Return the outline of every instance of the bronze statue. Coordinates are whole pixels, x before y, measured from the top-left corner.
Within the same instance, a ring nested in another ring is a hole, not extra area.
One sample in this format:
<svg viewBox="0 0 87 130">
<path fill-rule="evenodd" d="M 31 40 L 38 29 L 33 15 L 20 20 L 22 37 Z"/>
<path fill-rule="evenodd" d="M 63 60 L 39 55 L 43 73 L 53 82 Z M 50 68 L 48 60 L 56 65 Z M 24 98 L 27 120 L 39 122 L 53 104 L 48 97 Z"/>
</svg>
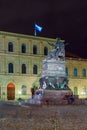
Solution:
<svg viewBox="0 0 87 130">
<path fill-rule="evenodd" d="M 66 90 L 70 89 L 68 87 L 68 79 L 66 75 L 65 68 L 65 45 L 60 38 L 56 38 L 56 42 L 54 43 L 52 43 L 48 42 L 49 45 L 53 47 L 54 47 L 53 50 L 50 51 L 47 56 L 43 63 L 43 69 L 42 78 L 40 78 L 40 84 L 41 88 L 51 90 Z"/>
<path fill-rule="evenodd" d="M 48 42 L 49 45 L 55 47 L 54 49 L 50 51 L 46 59 L 50 59 L 53 58 L 57 60 L 59 59 L 57 58 L 61 58 L 59 57 L 64 58 L 65 57 L 64 44 L 65 43 L 62 43 L 60 38 L 55 38 L 57 39 L 55 44 Z"/>
<path fill-rule="evenodd" d="M 59 38 L 55 38 L 57 39 L 55 44 L 48 42 L 48 44 L 55 47 L 55 49 L 59 48 L 60 40 L 62 39 Z"/>
</svg>

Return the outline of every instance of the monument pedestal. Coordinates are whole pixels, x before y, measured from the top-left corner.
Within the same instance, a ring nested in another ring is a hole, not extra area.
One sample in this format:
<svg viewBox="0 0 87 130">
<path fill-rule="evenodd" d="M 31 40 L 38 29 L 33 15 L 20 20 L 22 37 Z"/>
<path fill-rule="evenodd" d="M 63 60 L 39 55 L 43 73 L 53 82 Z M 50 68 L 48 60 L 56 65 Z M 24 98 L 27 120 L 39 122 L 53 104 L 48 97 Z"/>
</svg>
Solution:
<svg viewBox="0 0 87 130">
<path fill-rule="evenodd" d="M 68 103 L 67 99 L 64 99 L 64 98 L 66 94 L 70 94 L 71 96 L 72 92 L 71 90 L 44 90 L 43 95 L 43 97 L 40 102 L 41 102 L 42 105 L 64 105 L 68 104 Z M 80 99 L 79 99 L 78 95 L 73 95 L 74 99 L 74 100 L 73 104 L 77 104 L 76 105 L 80 104 L 84 104 L 84 101 Z"/>
<path fill-rule="evenodd" d="M 57 40 L 55 44 L 51 43 L 48 42 L 49 45 L 54 46 L 54 49 L 49 52 L 45 60 L 43 60 L 42 69 L 42 75 L 39 81 L 40 81 L 40 86 L 43 90 L 44 88 L 43 96 L 42 100 L 41 100 L 43 104 L 66 104 L 67 102 L 67 100 L 64 100 L 64 98 L 67 92 L 70 96 L 72 93 L 72 92 L 70 88 L 68 86 L 68 78 L 66 74 L 65 67 L 66 69 L 65 54 L 65 47 L 63 41 L 62 43 L 60 38 L 57 38 Z"/>
<path fill-rule="evenodd" d="M 72 94 L 72 91 L 70 90 L 44 90 L 43 95 L 43 97 L 41 101 L 42 101 L 42 104 L 57 105 L 60 104 L 67 104 L 67 100 L 64 100 L 64 98 L 67 92 L 67 94 Z"/>
<path fill-rule="evenodd" d="M 40 84 L 41 88 L 45 89 L 43 88 L 45 88 L 49 90 L 57 90 L 65 88 L 66 90 L 68 88 L 69 90 L 68 85 L 68 77 L 66 76 L 65 67 L 65 61 L 63 60 L 59 60 L 58 58 L 58 60 L 53 58 L 51 59 L 47 59 L 43 60 L 42 68 L 43 72 L 42 70 L 42 75 L 39 81 L 40 81 Z"/>
<path fill-rule="evenodd" d="M 72 91 L 70 90 L 44 90 L 43 93 L 43 99 L 50 99 L 48 100 L 52 99 L 57 100 L 63 99 L 67 92 L 67 94 L 72 94 Z"/>
<path fill-rule="evenodd" d="M 46 60 L 43 60 L 42 69 L 43 69 L 42 73 L 42 77 L 55 76 L 53 77 L 58 76 L 63 77 L 64 76 L 65 77 L 66 76 L 65 69 L 65 61 L 59 61 L 53 58 L 51 60 L 47 59 L 49 60 L 44 59 Z"/>
</svg>

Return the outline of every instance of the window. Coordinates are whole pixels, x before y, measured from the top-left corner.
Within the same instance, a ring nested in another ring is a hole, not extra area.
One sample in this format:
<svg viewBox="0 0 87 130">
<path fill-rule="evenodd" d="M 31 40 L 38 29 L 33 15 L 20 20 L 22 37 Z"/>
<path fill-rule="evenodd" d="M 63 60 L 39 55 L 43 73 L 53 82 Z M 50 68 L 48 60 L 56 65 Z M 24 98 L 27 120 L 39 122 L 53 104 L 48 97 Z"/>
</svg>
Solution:
<svg viewBox="0 0 87 130">
<path fill-rule="evenodd" d="M 68 68 L 66 66 L 66 74 L 68 77 Z"/>
<path fill-rule="evenodd" d="M 85 77 L 86 77 L 86 69 L 83 69 L 82 72 L 82 76 Z"/>
<path fill-rule="evenodd" d="M 26 72 L 26 65 L 24 64 L 22 64 L 22 73 L 25 74 Z"/>
<path fill-rule="evenodd" d="M 77 69 L 78 68 L 74 68 L 74 75 L 76 78 L 78 74 Z"/>
<path fill-rule="evenodd" d="M 13 64 L 11 63 L 9 63 L 8 68 L 8 73 L 13 73 Z"/>
<path fill-rule="evenodd" d="M 87 88 L 85 87 L 83 87 L 82 90 L 82 95 L 87 95 Z"/>
<path fill-rule="evenodd" d="M 46 47 L 44 47 L 44 55 L 48 55 L 48 48 Z"/>
<path fill-rule="evenodd" d="M 8 50 L 9 52 L 13 52 L 13 44 L 14 43 L 10 42 L 8 44 Z"/>
<path fill-rule="evenodd" d="M 22 95 L 26 95 L 27 93 L 27 87 L 24 85 L 23 84 L 21 89 Z"/>
<path fill-rule="evenodd" d="M 74 87 L 74 95 L 78 95 L 78 88 L 76 87 Z"/>
<path fill-rule="evenodd" d="M 22 44 L 21 51 L 22 53 L 26 53 L 26 45 L 24 44 Z"/>
<path fill-rule="evenodd" d="M 37 46 L 35 44 L 33 47 L 33 54 L 37 54 Z"/>
<path fill-rule="evenodd" d="M 33 74 L 37 74 L 37 69 L 38 71 L 37 66 L 38 65 L 34 65 L 33 68 Z"/>
</svg>

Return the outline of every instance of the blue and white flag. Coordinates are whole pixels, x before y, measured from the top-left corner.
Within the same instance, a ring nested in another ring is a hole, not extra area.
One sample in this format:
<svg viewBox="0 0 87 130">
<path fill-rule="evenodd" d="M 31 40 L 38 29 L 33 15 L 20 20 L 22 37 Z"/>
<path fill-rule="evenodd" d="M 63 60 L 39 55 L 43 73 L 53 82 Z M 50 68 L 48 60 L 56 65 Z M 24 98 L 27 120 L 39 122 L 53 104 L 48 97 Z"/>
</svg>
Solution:
<svg viewBox="0 0 87 130">
<path fill-rule="evenodd" d="M 35 25 L 35 30 L 39 31 L 40 33 L 42 31 L 42 27 L 36 24 Z"/>
</svg>

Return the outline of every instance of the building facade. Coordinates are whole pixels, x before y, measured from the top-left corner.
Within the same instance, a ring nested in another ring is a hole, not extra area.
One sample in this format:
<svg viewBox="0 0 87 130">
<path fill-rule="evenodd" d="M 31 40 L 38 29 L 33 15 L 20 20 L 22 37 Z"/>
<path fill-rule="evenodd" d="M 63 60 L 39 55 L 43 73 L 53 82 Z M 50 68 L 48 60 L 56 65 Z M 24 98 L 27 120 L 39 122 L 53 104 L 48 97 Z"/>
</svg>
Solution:
<svg viewBox="0 0 87 130">
<path fill-rule="evenodd" d="M 31 95 L 31 88 L 34 86 L 39 86 L 39 82 L 38 82 L 41 75 L 42 69 L 42 62 L 44 58 L 45 58 L 49 51 L 53 49 L 51 45 L 50 47 L 48 44 L 48 41 L 52 43 L 56 43 L 56 39 L 47 38 L 31 36 L 27 35 L 13 33 L 5 32 L 0 31 L 0 100 L 16 100 L 20 97 L 24 99 L 29 98 Z M 87 90 L 87 80 L 86 82 L 87 76 L 87 60 L 78 58 L 70 58 L 66 57 L 66 72 L 69 78 L 69 86 L 72 90 L 74 94 L 79 95 L 80 98 L 86 98 Z"/>
<path fill-rule="evenodd" d="M 69 78 L 69 86 L 72 90 L 75 95 L 79 95 L 79 98 L 87 98 L 87 59 L 76 58 L 66 57 L 66 72 Z"/>
</svg>

